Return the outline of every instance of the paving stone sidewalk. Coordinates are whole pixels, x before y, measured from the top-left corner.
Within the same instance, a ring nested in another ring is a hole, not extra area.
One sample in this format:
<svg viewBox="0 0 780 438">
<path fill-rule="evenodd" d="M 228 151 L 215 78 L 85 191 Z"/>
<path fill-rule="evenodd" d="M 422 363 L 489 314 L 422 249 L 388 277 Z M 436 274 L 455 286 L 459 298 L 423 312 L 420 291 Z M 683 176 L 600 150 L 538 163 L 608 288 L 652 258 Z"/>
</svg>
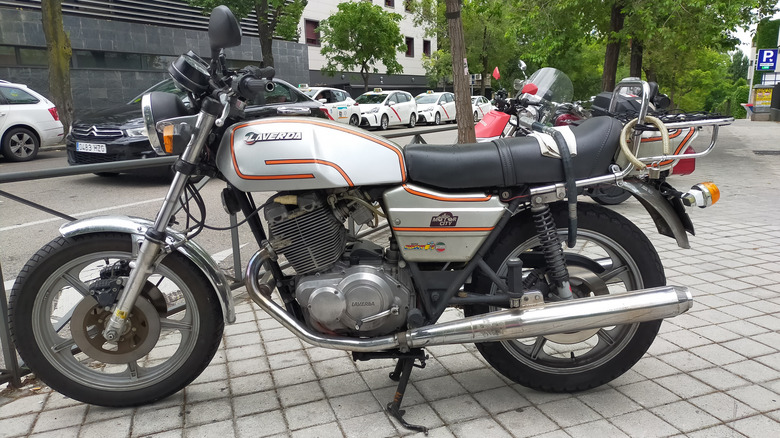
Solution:
<svg viewBox="0 0 780 438">
<path fill-rule="evenodd" d="M 695 174 L 673 178 L 672 183 L 682 190 L 701 180 L 713 179 L 722 189 L 721 203 L 709 209 L 690 211 L 697 233 L 687 251 L 677 247 L 674 240 L 658 235 L 648 215 L 634 199 L 613 208 L 636 223 L 652 239 L 664 263 L 668 283 L 690 287 L 696 303 L 687 314 L 665 321 L 656 340 L 644 358 L 623 376 L 599 388 L 574 394 L 545 394 L 513 384 L 488 367 L 473 345 L 427 348 L 430 358 L 425 369 L 414 369 L 404 403 L 407 421 L 429 427 L 431 437 L 763 437 L 780 436 L 780 207 L 776 184 L 780 175 L 780 156 L 756 156 L 752 150 L 780 150 L 780 124 L 740 121 L 721 130 L 720 152 L 698 160 Z M 75 402 L 45 388 L 5 394 L 0 400 L 0 437 L 144 437 L 367 437 L 422 436 L 405 430 L 383 410 L 395 393 L 395 383 L 387 377 L 394 364 L 389 359 L 354 363 L 348 353 L 305 345 L 244 297 L 239 299 L 237 324 L 227 326 L 218 354 L 204 373 L 183 391 L 151 406 L 128 409 L 108 409 Z M 445 318 L 461 318 L 459 310 L 449 310 Z"/>
</svg>

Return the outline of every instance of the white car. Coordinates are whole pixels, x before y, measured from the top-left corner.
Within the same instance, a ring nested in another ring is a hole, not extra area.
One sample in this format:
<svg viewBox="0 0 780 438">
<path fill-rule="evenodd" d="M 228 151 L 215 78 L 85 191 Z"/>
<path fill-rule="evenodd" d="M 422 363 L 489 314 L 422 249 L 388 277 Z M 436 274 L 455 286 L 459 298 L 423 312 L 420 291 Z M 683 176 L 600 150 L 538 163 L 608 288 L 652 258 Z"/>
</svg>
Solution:
<svg viewBox="0 0 780 438">
<path fill-rule="evenodd" d="M 324 104 L 330 117 L 337 122 L 348 123 L 357 127 L 360 121 L 360 109 L 358 105 L 346 91 L 334 88 L 326 87 L 310 87 L 303 85 L 299 85 L 299 90 L 309 97 Z"/>
<path fill-rule="evenodd" d="M 31 160 L 35 158 L 41 146 L 48 146 L 62 143 L 64 131 L 56 108 L 53 103 L 43 96 L 21 84 L 0 81 L 0 151 L 6 160 L 19 162 Z"/>
<path fill-rule="evenodd" d="M 429 91 L 415 97 L 418 109 L 418 122 L 439 125 L 443 121 L 455 121 L 456 109 L 454 94 L 450 92 L 435 92 Z"/>
<path fill-rule="evenodd" d="M 382 130 L 386 130 L 388 126 L 404 124 L 411 128 L 415 126 L 417 121 L 417 107 L 415 102 L 410 93 L 402 91 L 396 91 L 376 89 L 374 91 L 365 93 L 358 97 L 355 101 L 359 104 L 361 115 L 361 119 L 360 126 L 369 127 L 376 127 Z"/>
<path fill-rule="evenodd" d="M 474 117 L 474 122 L 481 120 L 485 115 L 485 114 L 493 109 L 493 106 L 487 98 L 483 96 L 472 96 L 471 98 L 473 115 Z"/>
</svg>

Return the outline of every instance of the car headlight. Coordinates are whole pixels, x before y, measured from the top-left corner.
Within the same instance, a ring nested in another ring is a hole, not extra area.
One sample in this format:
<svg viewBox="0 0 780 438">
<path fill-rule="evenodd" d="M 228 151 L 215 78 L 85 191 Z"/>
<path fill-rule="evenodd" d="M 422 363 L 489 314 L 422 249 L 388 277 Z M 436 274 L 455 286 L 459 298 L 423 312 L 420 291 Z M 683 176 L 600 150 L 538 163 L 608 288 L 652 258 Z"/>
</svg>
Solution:
<svg viewBox="0 0 780 438">
<path fill-rule="evenodd" d="M 366 113 L 369 113 L 370 114 L 379 112 L 379 107 L 375 107 L 373 108 Z"/>
<path fill-rule="evenodd" d="M 424 107 L 421 111 L 425 112 L 429 112 L 434 110 L 434 107 L 432 106 L 427 106 L 429 107 Z"/>
<path fill-rule="evenodd" d="M 125 131 L 126 136 L 131 137 L 145 137 L 147 136 L 145 127 L 141 126 L 143 127 L 139 127 L 127 129 Z"/>
</svg>

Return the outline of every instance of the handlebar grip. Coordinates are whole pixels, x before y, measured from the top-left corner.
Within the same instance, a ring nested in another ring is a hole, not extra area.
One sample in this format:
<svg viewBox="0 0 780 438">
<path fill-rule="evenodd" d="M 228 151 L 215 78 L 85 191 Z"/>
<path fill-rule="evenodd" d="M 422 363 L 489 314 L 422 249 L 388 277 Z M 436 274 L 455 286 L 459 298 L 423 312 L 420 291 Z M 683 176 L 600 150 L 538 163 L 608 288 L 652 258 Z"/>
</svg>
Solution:
<svg viewBox="0 0 780 438">
<path fill-rule="evenodd" d="M 264 78 L 268 80 L 269 80 L 273 79 L 275 75 L 275 71 L 274 67 L 270 66 L 268 67 L 258 68 L 257 70 L 253 72 L 254 76 L 258 77 L 259 78 Z"/>
<path fill-rule="evenodd" d="M 260 79 L 250 76 L 245 76 L 240 79 L 236 90 L 238 94 L 248 99 L 251 99 L 259 93 L 265 91 L 269 92 L 274 90 L 274 83 L 268 79 Z"/>
</svg>

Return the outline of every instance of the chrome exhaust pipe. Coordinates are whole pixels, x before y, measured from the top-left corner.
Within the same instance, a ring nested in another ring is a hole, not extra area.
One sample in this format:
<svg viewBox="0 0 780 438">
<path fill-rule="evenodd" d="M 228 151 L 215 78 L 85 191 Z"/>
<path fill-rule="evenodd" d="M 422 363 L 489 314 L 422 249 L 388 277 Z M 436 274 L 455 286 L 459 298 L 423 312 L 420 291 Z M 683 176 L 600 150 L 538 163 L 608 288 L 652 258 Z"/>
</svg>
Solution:
<svg viewBox="0 0 780 438">
<path fill-rule="evenodd" d="M 379 351 L 398 348 L 404 351 L 409 349 L 440 345 L 500 341 L 579 331 L 589 329 L 669 318 L 683 313 L 692 307 L 693 300 L 688 288 L 679 286 L 665 286 L 611 295 L 502 310 L 459 320 L 422 327 L 388 336 L 371 338 L 354 338 L 325 335 L 312 330 L 293 317 L 267 295 L 268 286 L 260 284 L 258 277 L 262 264 L 270 258 L 270 253 L 265 248 L 254 255 L 248 264 L 246 278 L 247 290 L 253 301 L 280 323 L 301 339 L 314 345 L 326 348 L 360 352 Z"/>
</svg>

